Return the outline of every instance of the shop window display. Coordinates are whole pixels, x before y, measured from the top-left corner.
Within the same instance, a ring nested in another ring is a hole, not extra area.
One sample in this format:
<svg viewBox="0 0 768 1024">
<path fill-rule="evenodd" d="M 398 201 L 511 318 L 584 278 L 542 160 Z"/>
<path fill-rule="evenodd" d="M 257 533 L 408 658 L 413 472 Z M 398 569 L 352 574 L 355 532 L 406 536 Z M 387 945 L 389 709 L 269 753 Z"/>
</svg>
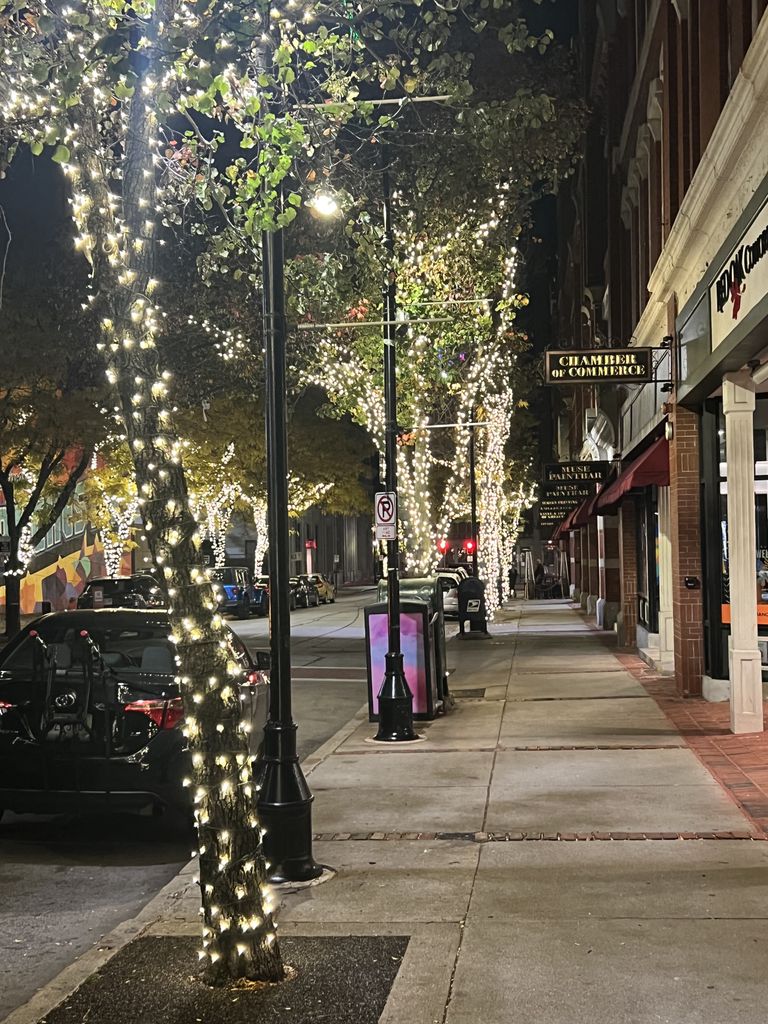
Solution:
<svg viewBox="0 0 768 1024">
<path fill-rule="evenodd" d="M 764 666 L 768 666 L 768 397 L 757 397 L 754 420 L 755 492 L 754 496 L 755 518 L 755 595 L 759 632 L 766 637 L 759 642 Z M 728 562 L 728 541 L 726 437 L 725 418 L 721 407 L 718 418 L 719 476 L 720 508 L 720 600 L 721 622 L 726 626 L 730 624 L 730 592 Z"/>
</svg>

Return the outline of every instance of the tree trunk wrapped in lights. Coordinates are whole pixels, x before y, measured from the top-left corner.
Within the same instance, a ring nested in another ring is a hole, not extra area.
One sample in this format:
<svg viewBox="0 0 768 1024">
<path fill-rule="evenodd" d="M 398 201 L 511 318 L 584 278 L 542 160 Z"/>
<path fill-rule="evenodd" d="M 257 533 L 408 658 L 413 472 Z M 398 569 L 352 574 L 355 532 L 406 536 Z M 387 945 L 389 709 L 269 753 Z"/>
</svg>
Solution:
<svg viewBox="0 0 768 1024">
<path fill-rule="evenodd" d="M 132 528 L 139 511 L 139 503 L 136 497 L 123 502 L 120 498 L 104 493 L 102 504 L 103 516 L 108 522 L 102 531 L 102 539 L 104 550 L 105 569 L 108 576 L 115 576 L 119 574 L 122 564 L 123 556 L 131 539 Z"/>
<path fill-rule="evenodd" d="M 247 721 L 243 717 L 239 692 L 241 669 L 229 651 L 226 625 L 217 613 L 211 583 L 198 566 L 200 539 L 189 505 L 187 488 L 168 402 L 168 374 L 162 371 L 155 342 L 160 317 L 151 297 L 154 288 L 155 210 L 158 203 L 156 168 L 159 141 L 154 114 L 138 86 L 134 98 L 127 100 L 121 199 L 108 190 L 109 173 L 100 143 L 100 106 L 95 92 L 73 110 L 72 159 L 67 166 L 73 189 L 73 208 L 93 266 L 92 305 L 101 322 L 108 377 L 118 393 L 134 467 L 142 516 L 153 560 L 162 573 L 167 595 L 185 713 L 184 731 L 192 753 L 192 788 L 199 843 L 199 878 L 202 901 L 203 939 L 201 953 L 209 982 L 220 983 L 232 978 L 281 980 L 283 969 L 272 913 L 253 783 Z M 161 1 L 145 24 L 150 69 L 159 26 L 168 13 Z"/>
<path fill-rule="evenodd" d="M 325 163 L 344 189 L 363 191 L 353 155 L 371 145 L 406 105 L 399 97 L 450 95 L 459 101 L 447 114 L 449 131 L 428 133 L 432 149 L 441 135 L 455 149 L 460 107 L 465 140 L 495 143 L 468 147 L 469 166 L 491 168 L 488 210 L 473 204 L 470 236 L 448 223 L 440 225 L 463 251 L 478 246 L 516 213 L 508 202 L 509 152 L 525 154 L 523 181 L 556 178 L 569 154 L 554 132 L 541 147 L 528 129 L 551 123 L 552 97 L 515 88 L 506 105 L 478 101 L 474 116 L 465 118 L 471 60 L 455 43 L 485 36 L 512 59 L 547 50 L 552 33 L 528 34 L 519 0 L 496 2 L 490 18 L 487 0 L 446 4 L 440 0 L 329 0 L 186 3 L 179 0 L 87 0 L 63 9 L 59 0 L 0 0 L 0 171 L 21 139 L 36 158 L 46 154 L 70 175 L 78 248 L 90 258 L 93 270 L 91 308 L 102 329 L 101 349 L 123 412 L 148 542 L 167 586 L 190 744 L 194 755 L 192 779 L 200 838 L 205 962 L 212 982 L 234 977 L 280 978 L 282 968 L 264 884 L 265 871 L 253 799 L 247 738 L 242 730 L 234 664 L 228 657 L 225 631 L 205 575 L 197 566 L 198 542 L 168 400 L 168 380 L 154 346 L 163 318 L 153 299 L 156 218 L 207 231 L 211 261 L 222 275 L 235 263 L 242 280 L 258 281 L 259 233 L 287 226 L 297 215 L 305 194 L 315 195 Z M 460 209 L 466 206 L 465 174 L 452 171 L 442 195 L 460 189 Z M 356 254 L 367 243 L 353 217 L 343 227 Z M 394 101 L 384 114 L 355 97 L 374 94 Z M 278 202 L 286 177 L 300 189 Z M 161 163 L 169 189 L 161 196 L 156 185 Z M 495 146 L 496 127 L 507 130 L 507 146 Z M 274 68 L 262 59 L 274 42 Z M 497 80 L 518 83 L 506 70 Z M 235 136 L 237 158 L 226 155 Z M 349 152 L 338 148 L 342 137 L 350 141 Z M 437 253 L 438 262 L 461 254 Z M 463 281 L 449 287 L 465 295 Z M 271 108 L 280 95 L 279 115 Z"/>
<path fill-rule="evenodd" d="M 268 550 L 267 521 L 267 503 L 264 497 L 251 496 L 249 500 L 257 535 L 253 571 L 258 577 L 264 573 L 264 561 Z"/>
</svg>

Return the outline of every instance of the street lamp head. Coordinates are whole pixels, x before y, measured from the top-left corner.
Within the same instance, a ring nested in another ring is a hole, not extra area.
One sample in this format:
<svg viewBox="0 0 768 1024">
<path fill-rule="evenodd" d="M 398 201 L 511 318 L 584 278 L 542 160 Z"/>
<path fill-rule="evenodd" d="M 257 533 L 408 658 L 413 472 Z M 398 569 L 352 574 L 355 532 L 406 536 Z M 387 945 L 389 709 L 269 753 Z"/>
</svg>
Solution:
<svg viewBox="0 0 768 1024">
<path fill-rule="evenodd" d="M 311 209 L 321 217 L 328 218 L 338 215 L 340 211 L 340 206 L 336 196 L 331 192 L 321 191 L 316 193 L 308 203 Z"/>
</svg>

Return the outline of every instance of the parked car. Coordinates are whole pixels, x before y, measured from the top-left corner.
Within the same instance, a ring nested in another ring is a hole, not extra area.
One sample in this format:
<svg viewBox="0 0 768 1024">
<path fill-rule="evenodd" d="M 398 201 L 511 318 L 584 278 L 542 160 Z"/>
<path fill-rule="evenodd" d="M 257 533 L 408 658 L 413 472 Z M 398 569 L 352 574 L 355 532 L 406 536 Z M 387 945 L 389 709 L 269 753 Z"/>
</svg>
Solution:
<svg viewBox="0 0 768 1024">
<path fill-rule="evenodd" d="M 292 579 L 289 583 L 289 607 L 291 611 L 295 610 L 298 605 L 298 588 Z M 256 578 L 255 582 L 257 586 L 264 587 L 269 595 L 270 582 L 268 575 L 263 575 Z"/>
<path fill-rule="evenodd" d="M 223 613 L 231 613 L 242 619 L 247 618 L 253 613 L 263 616 L 268 615 L 269 605 L 269 593 L 264 587 L 255 585 L 247 568 L 236 566 L 226 566 L 210 569 L 210 577 L 216 589 L 219 610 Z"/>
<path fill-rule="evenodd" d="M 319 606 L 320 598 L 318 590 L 314 583 L 310 582 L 309 578 L 304 576 L 290 578 L 290 585 L 295 588 L 297 605 L 306 608 Z"/>
<path fill-rule="evenodd" d="M 105 607 L 130 607 L 134 608 L 163 607 L 166 602 L 162 591 L 157 581 L 150 575 L 145 573 L 126 576 L 96 578 L 89 580 L 77 601 L 77 607 L 83 609 Z"/>
<path fill-rule="evenodd" d="M 190 757 L 181 727 L 184 714 L 176 674 L 175 651 L 168 638 L 170 627 L 167 612 L 160 610 L 101 609 L 50 613 L 35 620 L 14 637 L 0 653 L 0 809 L 23 813 L 54 813 L 103 809 L 134 810 L 167 808 L 188 816 L 192 808 L 189 792 L 181 783 L 190 771 Z M 239 685 L 243 715 L 250 723 L 250 756 L 258 757 L 268 706 L 268 652 L 259 652 L 255 663 L 238 637 L 229 631 L 229 651 L 240 669 Z"/>
<path fill-rule="evenodd" d="M 335 603 L 336 593 L 336 586 L 328 577 L 320 573 L 314 573 L 307 576 L 303 576 L 300 578 L 305 579 L 314 584 L 318 591 L 320 603 Z"/>
</svg>

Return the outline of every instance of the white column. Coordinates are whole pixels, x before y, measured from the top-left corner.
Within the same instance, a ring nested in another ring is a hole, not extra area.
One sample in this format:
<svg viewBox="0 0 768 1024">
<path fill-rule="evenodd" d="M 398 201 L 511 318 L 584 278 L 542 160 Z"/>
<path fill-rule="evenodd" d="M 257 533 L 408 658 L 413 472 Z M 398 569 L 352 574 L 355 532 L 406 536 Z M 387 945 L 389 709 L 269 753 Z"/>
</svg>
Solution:
<svg viewBox="0 0 768 1024">
<path fill-rule="evenodd" d="M 731 626 L 729 655 L 731 730 L 735 733 L 763 732 L 761 659 L 757 641 L 756 556 L 753 420 L 755 407 L 754 384 L 746 372 L 723 376 L 723 406 L 725 415 L 727 483 L 728 548 Z"/>
<path fill-rule="evenodd" d="M 661 671 L 674 672 L 674 634 L 671 535 L 670 495 L 669 487 L 659 487 L 658 493 L 659 588 L 659 658 Z"/>
</svg>

